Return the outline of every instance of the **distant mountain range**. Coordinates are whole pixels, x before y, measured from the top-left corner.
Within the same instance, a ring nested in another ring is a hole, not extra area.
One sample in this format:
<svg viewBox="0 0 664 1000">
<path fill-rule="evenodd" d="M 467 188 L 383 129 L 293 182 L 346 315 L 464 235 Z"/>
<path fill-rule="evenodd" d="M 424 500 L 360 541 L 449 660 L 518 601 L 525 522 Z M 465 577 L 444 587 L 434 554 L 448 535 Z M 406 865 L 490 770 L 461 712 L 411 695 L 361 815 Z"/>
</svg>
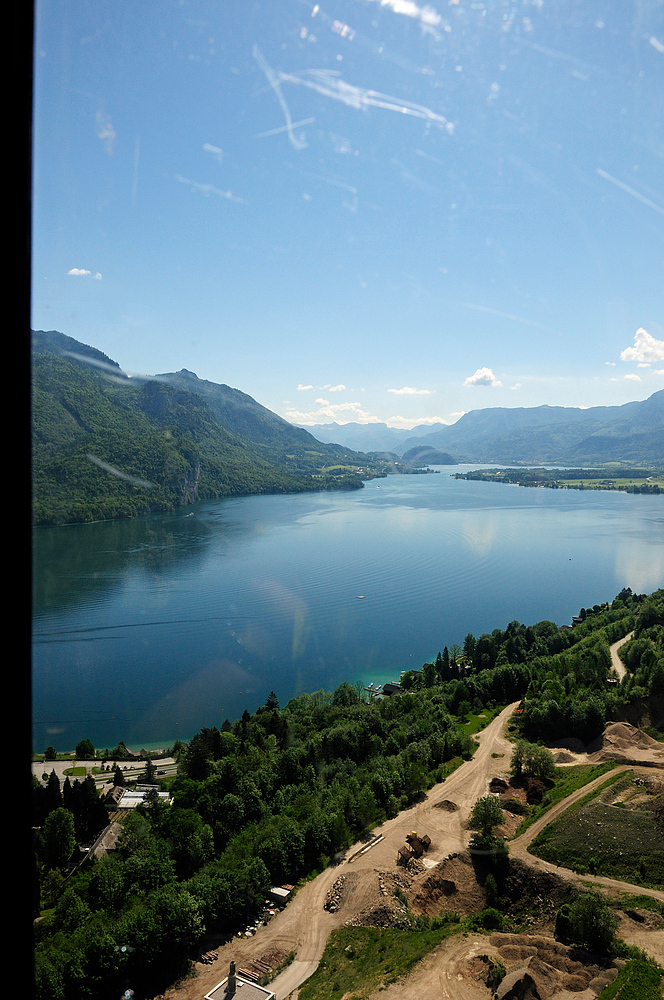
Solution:
<svg viewBox="0 0 664 1000">
<path fill-rule="evenodd" d="M 385 474 L 385 463 L 336 444 L 321 443 L 307 431 L 294 426 L 238 390 L 199 379 L 188 370 L 145 378 L 129 378 L 117 363 L 98 350 L 55 331 L 32 333 L 32 460 L 33 516 L 36 524 L 57 524 L 125 517 L 150 512 L 168 511 L 197 500 L 246 494 L 361 488 L 363 479 Z"/>
<path fill-rule="evenodd" d="M 409 431 L 395 430 L 384 424 L 356 424 L 315 426 L 310 428 L 312 434 L 327 442 L 336 441 L 368 452 L 387 451 L 402 456 L 416 448 L 430 448 L 447 453 L 460 463 L 490 463 L 516 465 L 557 464 L 575 465 L 629 462 L 664 464 L 664 388 L 643 401 L 630 402 L 619 406 L 600 406 L 584 409 L 572 407 L 543 406 L 528 408 L 491 408 L 469 411 L 453 425 L 421 426 Z"/>
</svg>

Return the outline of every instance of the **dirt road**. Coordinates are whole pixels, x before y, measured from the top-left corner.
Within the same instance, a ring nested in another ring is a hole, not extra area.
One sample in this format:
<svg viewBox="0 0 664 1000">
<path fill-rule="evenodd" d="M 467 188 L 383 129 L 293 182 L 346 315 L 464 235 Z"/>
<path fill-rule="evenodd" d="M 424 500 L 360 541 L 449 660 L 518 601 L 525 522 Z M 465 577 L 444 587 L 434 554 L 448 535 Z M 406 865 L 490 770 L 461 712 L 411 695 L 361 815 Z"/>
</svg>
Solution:
<svg viewBox="0 0 664 1000">
<path fill-rule="evenodd" d="M 428 867 L 467 847 L 470 837 L 466 823 L 476 799 L 488 792 L 491 778 L 508 774 L 513 746 L 504 736 L 505 725 L 517 706 L 516 702 L 504 709 L 477 737 L 479 746 L 472 759 L 464 763 L 444 782 L 433 787 L 423 801 L 404 811 L 375 830 L 383 839 L 366 852 L 350 860 L 363 844 L 352 845 L 341 865 L 328 868 L 316 878 L 302 887 L 284 910 L 248 939 L 236 938 L 218 950 L 219 961 L 210 966 L 197 964 L 195 977 L 182 983 L 166 995 L 166 1000 L 199 1000 L 226 975 L 230 961 L 235 960 L 241 966 L 273 949 L 296 953 L 296 960 L 270 984 L 279 1000 L 296 997 L 298 988 L 315 970 L 322 956 L 330 933 L 376 898 L 369 894 L 370 873 L 394 871 L 397 853 L 411 829 L 428 834 L 432 843 L 425 859 Z M 537 869 L 551 871 L 564 878 L 595 884 L 609 890 L 648 895 L 664 902 L 664 893 L 601 877 L 581 876 L 538 859 L 528 853 L 527 847 L 541 829 L 561 815 L 566 809 L 607 779 L 605 775 L 588 784 L 554 807 L 522 836 L 510 843 L 510 854 Z M 476 942 L 465 935 L 460 940 L 445 943 L 424 961 L 439 964 L 427 979 L 438 991 L 435 996 L 471 1000 L 487 993 L 476 982 L 460 981 L 459 962 L 466 961 Z M 342 873 L 353 888 L 348 902 L 339 912 L 331 913 L 323 908 L 328 892 Z M 456 809 L 439 808 L 442 802 L 454 803 Z M 622 765 L 619 770 L 635 769 L 633 765 Z M 484 951 L 490 950 L 484 937 Z M 389 1000 L 389 992 L 380 994 Z"/>
<path fill-rule="evenodd" d="M 212 965 L 196 964 L 196 975 L 167 994 L 168 1000 L 199 1000 L 226 975 L 230 961 L 235 960 L 239 966 L 253 958 L 258 958 L 271 948 L 297 952 L 296 960 L 274 980 L 271 986 L 280 1000 L 286 997 L 311 975 L 319 963 L 331 931 L 344 924 L 349 915 L 347 911 L 331 914 L 323 906 L 328 891 L 341 873 L 394 869 L 398 850 L 405 842 L 406 834 L 413 829 L 429 834 L 432 843 L 426 859 L 429 865 L 466 848 L 470 835 L 465 826 L 475 800 L 487 792 L 491 778 L 508 771 L 512 746 L 502 733 L 517 705 L 517 701 L 502 711 L 477 737 L 479 746 L 473 758 L 465 762 L 444 782 L 434 786 L 425 799 L 375 830 L 385 838 L 365 854 L 326 870 L 301 889 L 285 909 L 248 940 L 235 939 L 218 950 L 219 960 Z M 435 806 L 443 800 L 452 800 L 458 807 L 453 813 Z M 362 909 L 363 902 L 361 885 L 353 899 L 353 911 Z M 347 859 L 364 845 L 357 843 L 347 851 Z"/>
<path fill-rule="evenodd" d="M 610 646 L 610 651 L 612 663 L 612 666 L 621 681 L 625 675 L 626 669 L 621 660 L 618 654 L 618 650 L 633 637 L 634 633 L 633 631 L 615 643 Z"/>
<path fill-rule="evenodd" d="M 636 893 L 649 896 L 664 903 L 664 892 L 635 886 L 629 883 L 598 876 L 585 875 L 581 876 L 573 871 L 542 860 L 529 853 L 528 846 L 543 828 L 558 818 L 570 807 L 600 786 L 611 777 L 623 771 L 631 770 L 647 777 L 652 777 L 652 768 L 642 769 L 628 765 L 622 765 L 617 767 L 608 774 L 603 775 L 585 785 L 553 807 L 543 816 L 529 827 L 527 831 L 519 837 L 511 841 L 509 845 L 510 857 L 520 859 L 538 870 L 552 872 L 563 878 L 590 884 L 621 893 Z"/>
</svg>

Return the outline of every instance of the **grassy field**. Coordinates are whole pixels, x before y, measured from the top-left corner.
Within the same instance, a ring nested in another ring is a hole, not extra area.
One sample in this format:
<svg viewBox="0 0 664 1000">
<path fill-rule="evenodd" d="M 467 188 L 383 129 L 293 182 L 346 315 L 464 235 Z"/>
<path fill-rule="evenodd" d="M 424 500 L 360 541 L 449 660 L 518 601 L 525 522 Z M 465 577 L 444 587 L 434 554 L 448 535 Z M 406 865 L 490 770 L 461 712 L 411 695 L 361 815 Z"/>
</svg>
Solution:
<svg viewBox="0 0 664 1000">
<path fill-rule="evenodd" d="M 597 778 L 611 771 L 616 766 L 614 761 L 608 761 L 601 764 L 593 765 L 577 765 L 569 767 L 556 767 L 554 785 L 545 794 L 541 804 L 534 806 L 515 832 L 514 837 L 518 836 L 556 804 L 571 794 Z"/>
<path fill-rule="evenodd" d="M 451 922 L 436 929 L 405 931 L 391 928 L 344 927 L 332 933 L 319 966 L 311 978 L 299 990 L 299 1000 L 334 1000 L 348 994 L 348 1000 L 364 1000 L 377 986 L 386 986 L 399 980 L 418 962 L 444 939 L 459 929 L 460 924 Z"/>
<path fill-rule="evenodd" d="M 605 786 L 566 812 L 563 817 L 546 828 L 530 845 L 530 852 L 547 861 L 583 874 L 589 873 L 631 882 L 637 885 L 659 889 L 664 888 L 664 830 L 657 824 L 653 811 L 633 794 L 634 786 L 632 773 L 619 775 L 609 788 Z"/>
<path fill-rule="evenodd" d="M 614 982 L 605 987 L 600 994 L 598 1000 L 661 1000 L 662 994 L 661 989 L 662 969 L 642 958 L 637 958 L 629 960 L 620 971 Z"/>
</svg>

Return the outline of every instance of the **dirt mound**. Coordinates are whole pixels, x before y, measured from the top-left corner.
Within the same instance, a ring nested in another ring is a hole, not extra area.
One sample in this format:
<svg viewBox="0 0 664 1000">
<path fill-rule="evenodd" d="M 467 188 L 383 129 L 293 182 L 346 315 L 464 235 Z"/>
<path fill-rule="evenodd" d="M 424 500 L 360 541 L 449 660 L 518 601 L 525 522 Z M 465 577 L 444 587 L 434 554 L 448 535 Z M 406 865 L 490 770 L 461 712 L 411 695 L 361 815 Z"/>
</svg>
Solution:
<svg viewBox="0 0 664 1000">
<path fill-rule="evenodd" d="M 572 753 L 564 749 L 554 753 L 554 760 L 556 764 L 569 764 L 578 763 L 578 758 Z"/>
<path fill-rule="evenodd" d="M 447 858 L 428 871 L 425 877 L 413 883 L 411 890 L 408 894 L 412 911 L 417 915 L 427 914 L 431 916 L 446 912 L 464 914 L 481 911 L 485 906 L 484 893 L 477 881 L 475 870 L 469 854 L 465 852 Z"/>
<path fill-rule="evenodd" d="M 554 873 L 535 869 L 515 858 L 509 858 L 508 869 L 503 885 L 503 891 L 510 901 L 509 912 L 533 911 L 539 914 L 540 919 L 551 917 L 565 900 L 569 884 Z"/>
<path fill-rule="evenodd" d="M 611 723 L 605 728 L 604 733 L 587 747 L 588 759 L 594 762 L 599 762 L 609 759 L 628 762 L 651 763 L 664 765 L 664 746 L 635 727 L 625 722 Z"/>
<path fill-rule="evenodd" d="M 597 996 L 603 987 L 614 979 L 618 968 L 599 965 L 591 960 L 581 961 L 581 953 L 545 935 L 510 934 L 496 933 L 491 936 L 490 942 L 497 950 L 508 970 L 496 993 L 500 1000 L 511 1000 L 528 996 L 542 1000 L 571 994 Z"/>
<path fill-rule="evenodd" d="M 572 753 L 585 753 L 586 747 L 584 743 L 579 739 L 574 737 L 569 737 L 556 742 L 554 750 L 556 748 L 569 751 Z"/>
<path fill-rule="evenodd" d="M 459 806 L 451 800 L 446 799 L 434 804 L 433 808 L 437 808 L 450 812 L 458 811 Z"/>
</svg>

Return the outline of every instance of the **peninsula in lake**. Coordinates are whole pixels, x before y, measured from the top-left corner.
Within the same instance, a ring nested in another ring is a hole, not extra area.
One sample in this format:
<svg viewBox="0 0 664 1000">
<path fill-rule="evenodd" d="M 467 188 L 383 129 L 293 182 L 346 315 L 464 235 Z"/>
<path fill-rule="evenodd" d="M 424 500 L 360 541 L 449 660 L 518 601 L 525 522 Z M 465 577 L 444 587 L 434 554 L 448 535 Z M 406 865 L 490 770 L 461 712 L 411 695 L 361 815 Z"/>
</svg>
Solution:
<svg viewBox="0 0 664 1000">
<path fill-rule="evenodd" d="M 363 481 L 392 472 L 410 474 L 430 466 L 474 462 L 517 465 L 635 463 L 660 466 L 664 452 L 664 389 L 641 402 L 585 409 L 566 407 L 490 408 L 468 412 L 453 425 L 396 432 L 384 425 L 321 425 L 308 430 L 290 423 L 236 388 L 204 380 L 187 370 L 144 377 L 130 377 L 108 356 L 57 331 L 32 333 L 33 519 L 39 525 L 83 522 L 166 512 L 194 501 L 244 495 L 362 488 Z"/>
</svg>

